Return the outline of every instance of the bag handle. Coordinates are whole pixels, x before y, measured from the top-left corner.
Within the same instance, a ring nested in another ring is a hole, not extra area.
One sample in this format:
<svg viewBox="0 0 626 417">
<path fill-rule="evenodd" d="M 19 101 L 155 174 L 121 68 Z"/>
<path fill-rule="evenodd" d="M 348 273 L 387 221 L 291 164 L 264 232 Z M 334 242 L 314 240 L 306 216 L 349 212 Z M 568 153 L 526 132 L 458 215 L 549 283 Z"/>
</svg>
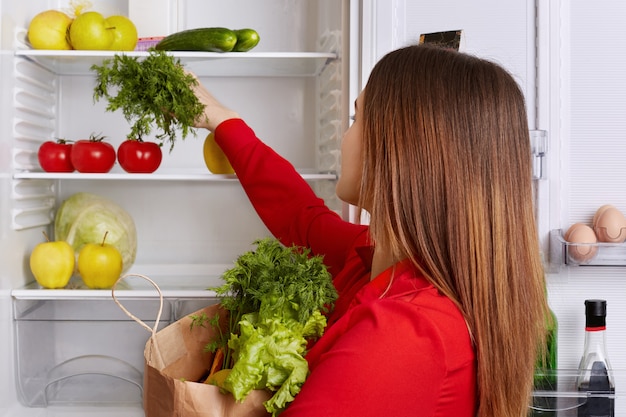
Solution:
<svg viewBox="0 0 626 417">
<path fill-rule="evenodd" d="M 120 276 L 112 287 L 111 293 L 114 301 L 125 314 L 151 333 L 150 343 L 156 350 L 157 358 L 161 361 L 163 361 L 156 337 L 156 333 L 161 319 L 163 307 L 163 295 L 161 290 L 154 280 L 145 275 L 132 273 Z M 131 276 L 139 277 L 147 281 L 157 290 L 159 297 L 159 309 L 156 317 L 154 326 L 151 327 L 134 315 L 125 307 L 122 304 L 116 297 L 115 292 L 118 283 Z"/>
</svg>

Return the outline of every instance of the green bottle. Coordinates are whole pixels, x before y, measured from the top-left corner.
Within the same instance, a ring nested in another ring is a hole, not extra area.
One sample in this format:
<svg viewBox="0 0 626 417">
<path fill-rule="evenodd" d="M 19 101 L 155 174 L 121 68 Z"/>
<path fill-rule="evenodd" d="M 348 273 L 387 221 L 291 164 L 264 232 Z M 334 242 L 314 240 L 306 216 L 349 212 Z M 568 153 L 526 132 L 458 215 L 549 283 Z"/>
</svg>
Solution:
<svg viewBox="0 0 626 417">
<path fill-rule="evenodd" d="M 534 382 L 535 395 L 533 395 L 532 406 L 528 416 L 537 417 L 556 417 L 557 397 L 556 398 L 557 385 L 557 329 L 558 329 L 556 316 L 550 308 L 547 320 L 547 327 L 548 333 L 546 339 L 546 345 L 543 352 L 541 352 L 537 361 Z M 549 395 L 542 395 L 537 391 L 550 391 Z"/>
</svg>

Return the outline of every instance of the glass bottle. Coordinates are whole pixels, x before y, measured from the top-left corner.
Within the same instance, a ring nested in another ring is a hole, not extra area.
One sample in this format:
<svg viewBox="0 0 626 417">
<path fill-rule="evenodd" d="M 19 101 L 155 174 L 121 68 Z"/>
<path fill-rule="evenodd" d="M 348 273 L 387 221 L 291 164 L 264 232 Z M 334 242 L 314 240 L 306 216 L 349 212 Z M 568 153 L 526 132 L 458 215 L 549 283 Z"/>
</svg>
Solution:
<svg viewBox="0 0 626 417">
<path fill-rule="evenodd" d="M 529 416 L 536 417 L 556 417 L 557 397 L 556 398 L 557 385 L 557 334 L 558 328 L 556 316 L 553 311 L 549 309 L 546 325 L 547 330 L 545 350 L 539 352 L 539 356 L 537 360 L 536 369 L 534 380 L 534 390 L 536 391 L 533 397 L 532 405 Z M 547 391 L 545 395 L 541 395 L 538 391 Z"/>
<path fill-rule="evenodd" d="M 583 354 L 578 369 L 577 390 L 587 392 L 586 397 L 581 397 L 578 412 L 578 417 L 614 417 L 614 395 L 615 391 L 614 378 L 606 350 L 606 300 L 585 300 L 585 306 L 586 322 Z"/>
</svg>

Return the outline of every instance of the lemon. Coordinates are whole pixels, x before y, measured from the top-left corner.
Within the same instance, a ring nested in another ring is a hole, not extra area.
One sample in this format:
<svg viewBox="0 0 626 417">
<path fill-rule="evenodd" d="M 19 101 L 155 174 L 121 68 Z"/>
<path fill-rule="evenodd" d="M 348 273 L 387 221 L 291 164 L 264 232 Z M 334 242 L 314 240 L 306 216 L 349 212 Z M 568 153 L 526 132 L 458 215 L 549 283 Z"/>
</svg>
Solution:
<svg viewBox="0 0 626 417">
<path fill-rule="evenodd" d="M 206 379 L 205 383 L 208 384 L 215 385 L 223 389 L 223 385 L 226 378 L 227 378 L 231 371 L 231 369 L 223 369 L 214 373 Z"/>
<path fill-rule="evenodd" d="M 227 158 L 215 140 L 213 132 L 212 132 L 205 138 L 203 149 L 203 154 L 205 163 L 210 172 L 214 174 L 233 174 L 234 170 Z"/>
</svg>

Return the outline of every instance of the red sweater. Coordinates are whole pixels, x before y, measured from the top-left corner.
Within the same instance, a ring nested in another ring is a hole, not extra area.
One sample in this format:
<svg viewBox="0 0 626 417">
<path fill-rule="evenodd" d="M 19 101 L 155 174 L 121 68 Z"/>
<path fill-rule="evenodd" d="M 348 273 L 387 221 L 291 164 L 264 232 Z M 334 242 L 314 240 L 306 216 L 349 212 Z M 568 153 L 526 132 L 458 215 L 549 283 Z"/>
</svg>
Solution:
<svg viewBox="0 0 626 417">
<path fill-rule="evenodd" d="M 286 245 L 294 244 L 309 247 L 313 253 L 322 255 L 333 277 L 339 296 L 325 333 L 306 355 L 310 368 L 310 374 L 301 391 L 281 417 L 344 417 L 391 416 L 395 417 L 444 416 L 454 417 L 475 416 L 476 378 L 475 355 L 466 324 L 458 308 L 446 297 L 442 295 L 407 262 L 400 262 L 371 280 L 370 273 L 372 254 L 366 226 L 349 223 L 327 208 L 290 164 L 258 139 L 253 131 L 241 119 L 231 119 L 220 124 L 215 131 L 216 140 L 228 157 L 244 189 L 260 217 L 272 233 Z"/>
</svg>

